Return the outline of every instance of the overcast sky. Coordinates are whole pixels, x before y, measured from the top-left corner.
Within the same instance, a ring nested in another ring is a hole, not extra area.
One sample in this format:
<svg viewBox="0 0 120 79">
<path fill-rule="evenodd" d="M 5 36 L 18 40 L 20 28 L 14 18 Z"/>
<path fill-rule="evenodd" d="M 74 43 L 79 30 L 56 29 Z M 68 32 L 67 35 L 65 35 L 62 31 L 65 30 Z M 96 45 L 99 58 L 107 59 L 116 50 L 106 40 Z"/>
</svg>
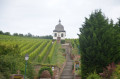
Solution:
<svg viewBox="0 0 120 79">
<path fill-rule="evenodd" d="M 59 18 L 61 19 L 61 23 L 66 31 L 67 36 L 65 37 L 70 38 L 78 38 L 77 33 L 79 33 L 79 29 L 82 25 L 85 17 L 89 17 L 90 14 L 96 9 L 101 9 L 104 14 L 110 19 L 113 19 L 115 23 L 120 16 L 120 0 L 0 0 L 0 30 L 2 30 L 4 32 L 17 33 L 21 33 L 25 34 L 30 33 L 34 35 L 40 35 L 38 36 L 48 35 L 52 35 L 52 33 L 58 23 Z"/>
</svg>

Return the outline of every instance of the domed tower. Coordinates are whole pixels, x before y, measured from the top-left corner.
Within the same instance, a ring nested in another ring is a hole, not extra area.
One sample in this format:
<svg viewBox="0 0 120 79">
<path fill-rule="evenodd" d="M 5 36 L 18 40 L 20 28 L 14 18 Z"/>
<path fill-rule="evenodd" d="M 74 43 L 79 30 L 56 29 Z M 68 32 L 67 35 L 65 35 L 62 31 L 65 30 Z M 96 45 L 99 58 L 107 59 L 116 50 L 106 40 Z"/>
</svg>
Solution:
<svg viewBox="0 0 120 79">
<path fill-rule="evenodd" d="M 53 30 L 53 39 L 58 40 L 65 40 L 66 32 L 64 29 L 64 27 L 61 23 L 61 20 L 59 20 L 59 24 L 55 26 L 55 30 Z"/>
</svg>

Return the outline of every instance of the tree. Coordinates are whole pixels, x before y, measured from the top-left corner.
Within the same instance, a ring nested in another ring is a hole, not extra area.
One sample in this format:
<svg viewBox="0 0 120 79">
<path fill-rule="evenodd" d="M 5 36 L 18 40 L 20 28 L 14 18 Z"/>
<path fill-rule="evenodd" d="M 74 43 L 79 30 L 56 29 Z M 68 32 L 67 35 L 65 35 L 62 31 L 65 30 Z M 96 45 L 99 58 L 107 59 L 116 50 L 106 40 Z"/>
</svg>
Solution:
<svg viewBox="0 0 120 79">
<path fill-rule="evenodd" d="M 7 44 L 9 45 L 0 44 L 0 78 L 7 79 L 9 79 L 10 75 L 13 74 L 15 74 L 19 69 L 21 72 L 21 74 L 24 74 L 25 70 L 25 63 L 24 56 L 21 56 L 20 53 L 19 46 L 17 45 L 9 44 L 11 45 Z M 28 63 L 27 72 L 27 76 L 29 79 L 33 79 L 33 68 L 31 63 L 30 62 L 29 60 Z"/>
<path fill-rule="evenodd" d="M 10 35 L 10 32 L 5 32 L 4 35 Z"/>
<path fill-rule="evenodd" d="M 109 64 L 113 62 L 117 62 L 119 61 L 119 57 L 117 56 L 120 56 L 119 53 L 120 51 L 118 49 L 118 44 L 116 44 L 116 38 L 115 40 L 116 36 L 116 30 L 114 29 L 114 25 L 112 20 L 109 22 L 108 18 L 105 17 L 101 11 L 102 10 L 94 10 L 96 11 L 92 13 L 89 17 L 90 18 L 85 18 L 85 22 L 84 23 L 80 29 L 81 34 L 79 34 L 80 49 L 81 53 L 81 66 L 82 78 L 85 79 L 88 75 L 89 74 L 94 72 L 95 70 L 98 74 L 99 73 L 103 71 L 103 67 L 105 67 Z"/>
<path fill-rule="evenodd" d="M 117 23 L 120 28 L 120 18 L 118 18 L 118 22 Z"/>
<path fill-rule="evenodd" d="M 32 34 L 30 33 L 27 34 L 28 37 L 32 37 Z"/>
<path fill-rule="evenodd" d="M 45 35 L 47 36 L 40 36 L 37 38 L 46 39 L 53 39 L 53 36 L 49 35 Z"/>
<path fill-rule="evenodd" d="M 13 36 L 18 36 L 18 33 L 14 33 Z"/>
<path fill-rule="evenodd" d="M 0 31 L 0 34 L 3 34 L 3 31 Z"/>
<path fill-rule="evenodd" d="M 19 34 L 19 36 L 25 36 L 23 34 Z"/>
<path fill-rule="evenodd" d="M 0 74 L 1 72 L 3 76 L 7 79 L 8 79 L 11 73 L 16 73 L 16 72 L 18 68 L 17 64 L 18 65 L 19 64 L 18 61 L 19 54 L 18 56 L 19 50 L 17 45 L 4 45 L 0 44 L 0 56 L 1 54 L 0 59 Z M 16 57 L 17 55 L 18 57 Z"/>
<path fill-rule="evenodd" d="M 118 18 L 118 22 L 116 23 L 114 27 L 115 31 L 115 35 L 114 33 L 115 39 L 115 48 L 114 46 L 115 51 L 113 52 L 120 52 L 119 48 L 120 50 L 120 18 Z M 120 54 L 117 54 L 116 57 L 118 58 L 117 62 L 120 62 Z"/>
</svg>

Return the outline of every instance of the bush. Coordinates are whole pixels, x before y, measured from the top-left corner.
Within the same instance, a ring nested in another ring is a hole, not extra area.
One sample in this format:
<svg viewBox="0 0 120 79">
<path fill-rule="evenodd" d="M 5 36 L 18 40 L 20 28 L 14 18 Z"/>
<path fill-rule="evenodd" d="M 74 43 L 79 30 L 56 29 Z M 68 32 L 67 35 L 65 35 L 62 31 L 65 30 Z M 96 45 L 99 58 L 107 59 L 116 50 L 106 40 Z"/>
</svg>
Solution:
<svg viewBox="0 0 120 79">
<path fill-rule="evenodd" d="M 44 70 L 48 70 L 49 71 L 51 76 L 53 75 L 52 69 L 49 67 L 43 66 L 45 67 L 42 67 L 39 71 L 38 76 L 39 78 Z"/>
<path fill-rule="evenodd" d="M 111 79 L 120 79 L 120 65 L 117 65 L 117 67 L 113 73 L 113 77 L 112 75 Z"/>
<path fill-rule="evenodd" d="M 65 49 L 64 48 L 60 48 L 60 52 L 65 53 Z"/>
<path fill-rule="evenodd" d="M 80 67 L 77 71 L 76 69 L 75 72 L 77 76 L 81 76 L 81 70 Z"/>
<path fill-rule="evenodd" d="M 78 75 L 81 76 L 81 67 L 79 67 L 78 70 Z"/>
<path fill-rule="evenodd" d="M 61 40 L 61 44 L 65 44 L 65 40 Z"/>
<path fill-rule="evenodd" d="M 98 74 L 97 75 L 95 71 L 94 73 L 93 73 L 89 75 L 88 75 L 87 79 L 101 79 L 99 75 Z"/>
<path fill-rule="evenodd" d="M 6 79 L 4 75 L 3 77 L 3 75 L 0 71 L 0 79 Z"/>
<path fill-rule="evenodd" d="M 51 78 L 50 72 L 47 70 L 45 70 L 41 73 L 40 78 Z"/>
<path fill-rule="evenodd" d="M 107 67 L 103 69 L 103 73 L 99 73 L 101 77 L 102 76 L 104 78 L 109 79 L 110 79 L 110 78 L 115 70 L 116 67 L 114 63 L 109 64 L 108 66 L 105 66 Z"/>
</svg>

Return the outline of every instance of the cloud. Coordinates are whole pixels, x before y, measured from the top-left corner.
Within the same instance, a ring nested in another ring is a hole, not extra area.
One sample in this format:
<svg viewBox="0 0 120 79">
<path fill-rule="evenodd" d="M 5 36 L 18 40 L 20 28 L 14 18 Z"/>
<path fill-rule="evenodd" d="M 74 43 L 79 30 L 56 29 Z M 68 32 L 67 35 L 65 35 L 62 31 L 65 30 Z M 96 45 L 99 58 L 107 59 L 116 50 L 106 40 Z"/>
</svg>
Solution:
<svg viewBox="0 0 120 79">
<path fill-rule="evenodd" d="M 111 0 L 107 1 L 103 0 L 0 0 L 0 28 L 1 28 L 0 30 L 7 31 L 11 32 L 12 33 L 16 32 L 25 34 L 29 32 L 35 35 L 47 35 L 51 34 L 55 27 L 58 23 L 59 18 L 61 19 L 62 23 L 64 26 L 67 33 L 67 37 L 70 38 L 78 38 L 77 33 L 79 33 L 79 29 L 83 23 L 85 17 L 89 17 L 90 13 L 96 9 L 102 9 L 103 13 L 108 17 L 113 19 L 116 23 L 118 17 L 120 17 L 119 15 L 120 13 L 119 8 L 120 10 L 120 4 L 119 6 L 120 1 L 118 0 Z"/>
</svg>

